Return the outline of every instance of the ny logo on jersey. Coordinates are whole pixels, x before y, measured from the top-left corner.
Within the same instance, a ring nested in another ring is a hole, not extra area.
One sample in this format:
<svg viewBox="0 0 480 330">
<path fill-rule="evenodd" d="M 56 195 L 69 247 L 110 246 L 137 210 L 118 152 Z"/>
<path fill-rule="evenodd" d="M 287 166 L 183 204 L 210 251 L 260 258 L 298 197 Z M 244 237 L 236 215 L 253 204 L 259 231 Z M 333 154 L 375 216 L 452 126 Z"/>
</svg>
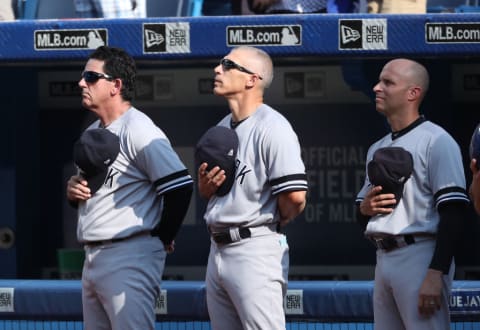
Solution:
<svg viewBox="0 0 480 330">
<path fill-rule="evenodd" d="M 104 185 L 106 185 L 110 188 L 112 188 L 113 184 L 113 180 L 116 175 L 120 173 L 116 171 L 114 172 L 113 168 L 110 168 L 108 173 L 104 181 Z"/>
<path fill-rule="evenodd" d="M 241 163 L 237 158 L 235 168 L 236 166 L 236 172 L 238 172 L 235 178 L 236 178 L 237 181 L 240 177 L 240 184 L 243 184 L 244 179 L 246 174 L 252 171 L 251 169 L 247 170 L 247 165 L 243 165 L 240 169 Z"/>
</svg>

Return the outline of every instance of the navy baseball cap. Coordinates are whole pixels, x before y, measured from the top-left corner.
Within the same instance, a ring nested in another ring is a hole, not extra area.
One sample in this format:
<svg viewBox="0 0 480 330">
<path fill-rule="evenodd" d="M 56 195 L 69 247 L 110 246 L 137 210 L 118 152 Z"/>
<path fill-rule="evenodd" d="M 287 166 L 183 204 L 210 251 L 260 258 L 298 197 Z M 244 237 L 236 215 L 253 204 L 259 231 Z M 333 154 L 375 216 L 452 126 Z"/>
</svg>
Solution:
<svg viewBox="0 0 480 330">
<path fill-rule="evenodd" d="M 73 157 L 75 165 L 79 168 L 81 176 L 87 181 L 92 195 L 102 186 L 108 173 L 108 168 L 115 160 L 120 150 L 120 145 L 118 136 L 106 129 L 91 129 L 84 132 L 74 146 Z"/>
<path fill-rule="evenodd" d="M 386 147 L 376 150 L 371 161 L 367 164 L 368 175 L 370 182 L 376 186 L 382 186 L 382 190 L 381 193 L 394 193 L 397 204 L 398 204 L 403 195 L 403 190 L 405 182 L 409 179 L 413 171 L 413 158 L 410 152 L 400 147 Z"/>
<path fill-rule="evenodd" d="M 477 161 L 477 165 L 476 163 L 477 168 L 480 168 L 480 124 L 478 124 L 475 129 L 472 135 L 469 148 L 470 159 L 471 159 L 475 158 Z"/>
<path fill-rule="evenodd" d="M 216 166 L 225 171 L 226 179 L 218 189 L 215 194 L 218 196 L 223 196 L 227 194 L 233 185 L 235 177 L 236 159 L 238 148 L 238 136 L 234 130 L 223 126 L 214 126 L 207 130 L 197 143 L 195 151 L 195 162 L 197 170 L 203 162 L 208 163 L 207 172 Z"/>
</svg>

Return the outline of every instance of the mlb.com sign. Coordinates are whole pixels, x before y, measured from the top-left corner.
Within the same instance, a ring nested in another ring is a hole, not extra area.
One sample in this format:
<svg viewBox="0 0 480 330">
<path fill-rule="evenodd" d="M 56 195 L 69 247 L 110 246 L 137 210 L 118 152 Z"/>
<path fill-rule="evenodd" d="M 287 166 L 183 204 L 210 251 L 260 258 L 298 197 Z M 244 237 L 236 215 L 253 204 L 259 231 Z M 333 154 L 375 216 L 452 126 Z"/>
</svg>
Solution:
<svg viewBox="0 0 480 330">
<path fill-rule="evenodd" d="M 339 22 L 339 50 L 383 50 L 388 49 L 387 38 L 387 19 L 341 19 Z"/>
<path fill-rule="evenodd" d="M 72 50 L 95 49 L 100 46 L 108 45 L 108 33 L 107 29 L 56 29 L 52 30 L 34 30 L 34 47 L 36 51 L 67 50 Z"/>
</svg>

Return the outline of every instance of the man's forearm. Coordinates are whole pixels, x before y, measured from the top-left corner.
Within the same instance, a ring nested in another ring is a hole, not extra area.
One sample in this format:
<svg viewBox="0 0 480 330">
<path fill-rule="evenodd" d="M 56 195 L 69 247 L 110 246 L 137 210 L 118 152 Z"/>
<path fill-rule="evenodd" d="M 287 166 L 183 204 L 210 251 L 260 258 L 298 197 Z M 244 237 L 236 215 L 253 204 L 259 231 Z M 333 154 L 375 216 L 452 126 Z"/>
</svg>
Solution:
<svg viewBox="0 0 480 330">
<path fill-rule="evenodd" d="M 306 191 L 293 191 L 289 192 L 281 193 L 278 198 L 278 206 L 281 218 L 281 222 L 285 223 L 293 219 L 300 214 L 304 210 L 306 203 Z"/>
</svg>

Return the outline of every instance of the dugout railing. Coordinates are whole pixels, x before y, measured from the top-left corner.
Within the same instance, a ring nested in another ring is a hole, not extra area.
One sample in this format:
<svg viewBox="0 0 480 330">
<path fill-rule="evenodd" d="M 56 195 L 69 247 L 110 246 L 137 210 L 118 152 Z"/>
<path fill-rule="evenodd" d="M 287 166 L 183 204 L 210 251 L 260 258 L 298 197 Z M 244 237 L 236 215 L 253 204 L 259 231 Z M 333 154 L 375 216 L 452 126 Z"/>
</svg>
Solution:
<svg viewBox="0 0 480 330">
<path fill-rule="evenodd" d="M 284 301 L 284 307 L 289 329 L 307 330 L 312 329 L 372 329 L 373 312 L 372 307 L 373 281 L 294 281 L 289 283 L 289 289 Z M 81 329 L 82 323 L 81 283 L 77 280 L 0 280 L 0 330 L 43 330 L 50 329 L 67 330 Z M 157 329 L 209 329 L 208 315 L 206 306 L 204 281 L 165 281 L 162 286 L 162 291 L 156 305 L 157 321 Z M 480 281 L 454 281 L 450 304 L 453 329 L 480 329 Z"/>
</svg>

